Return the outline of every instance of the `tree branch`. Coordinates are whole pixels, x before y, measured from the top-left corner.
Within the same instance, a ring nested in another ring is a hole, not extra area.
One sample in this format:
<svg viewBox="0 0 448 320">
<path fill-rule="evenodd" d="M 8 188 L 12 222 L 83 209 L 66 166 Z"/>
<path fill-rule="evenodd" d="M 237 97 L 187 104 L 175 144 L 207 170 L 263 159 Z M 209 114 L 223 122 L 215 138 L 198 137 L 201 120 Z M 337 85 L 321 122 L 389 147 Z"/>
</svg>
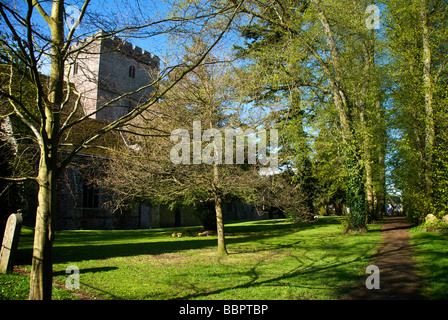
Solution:
<svg viewBox="0 0 448 320">
<path fill-rule="evenodd" d="M 213 48 L 214 48 L 228 30 L 244 0 L 241 0 L 229 19 L 223 30 L 215 40 L 195 63 L 183 71 L 178 78 L 174 81 L 155 99 L 140 107 L 135 109 L 119 118 L 95 133 L 83 139 L 61 163 L 59 170 L 63 170 L 78 152 L 87 145 L 91 143 L 104 134 L 121 126 L 138 116 L 145 110 L 157 102 L 157 100 L 161 98 L 178 83 L 190 72 L 200 65 Z M 127 96 L 128 94 L 121 96 Z"/>
<path fill-rule="evenodd" d="M 37 182 L 37 178 L 33 177 L 21 177 L 17 178 L 7 177 L 0 177 L 0 181 L 1 180 L 13 182 L 24 182 L 28 181 Z"/>
<path fill-rule="evenodd" d="M 54 23 L 53 19 L 49 16 L 41 6 L 38 1 L 39 0 L 28 0 L 28 3 L 31 3 L 33 7 L 35 7 L 38 11 L 41 16 L 42 16 L 49 26 L 50 26 Z"/>
</svg>

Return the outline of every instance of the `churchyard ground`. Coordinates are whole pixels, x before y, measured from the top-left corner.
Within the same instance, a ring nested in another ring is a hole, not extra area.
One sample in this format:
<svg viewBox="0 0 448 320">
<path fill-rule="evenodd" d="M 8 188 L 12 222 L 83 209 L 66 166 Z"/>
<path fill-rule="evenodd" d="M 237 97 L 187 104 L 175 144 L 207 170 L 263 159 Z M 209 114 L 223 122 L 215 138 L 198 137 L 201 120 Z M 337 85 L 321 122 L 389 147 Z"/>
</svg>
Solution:
<svg viewBox="0 0 448 320">
<path fill-rule="evenodd" d="M 369 232 L 344 234 L 339 217 L 323 217 L 312 223 L 294 225 L 283 219 L 232 223 L 225 225 L 229 256 L 221 257 L 216 256 L 216 236 L 197 236 L 198 227 L 143 230 L 82 230 L 57 232 L 54 249 L 54 280 L 53 299 L 218 299 L 222 300 L 243 299 L 349 299 L 352 292 L 365 283 L 367 267 L 382 244 L 380 225 L 369 225 Z M 439 254 L 437 263 L 427 262 L 427 256 L 440 253 L 447 236 L 435 235 L 412 231 L 413 244 L 417 246 L 418 264 L 423 273 L 429 272 L 434 276 L 426 278 L 428 285 L 424 292 L 430 297 L 446 298 L 447 284 L 439 284 L 437 277 L 447 277 L 447 272 L 442 269 L 448 262 L 446 256 Z M 29 280 L 27 274 L 30 268 L 33 230 L 23 226 L 15 272 L 8 275 L 0 275 L 0 299 L 27 299 Z M 64 287 L 71 274 L 66 273 L 67 267 L 73 265 L 79 268 L 79 290 L 68 290 Z"/>
</svg>

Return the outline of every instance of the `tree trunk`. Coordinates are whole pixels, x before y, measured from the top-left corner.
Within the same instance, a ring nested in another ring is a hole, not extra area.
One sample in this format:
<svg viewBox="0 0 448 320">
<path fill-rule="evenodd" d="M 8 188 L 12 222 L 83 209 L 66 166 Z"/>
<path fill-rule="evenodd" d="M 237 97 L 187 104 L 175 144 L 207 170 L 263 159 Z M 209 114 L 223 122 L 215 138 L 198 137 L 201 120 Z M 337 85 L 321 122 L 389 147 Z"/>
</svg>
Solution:
<svg viewBox="0 0 448 320">
<path fill-rule="evenodd" d="M 49 21 L 51 32 L 51 71 L 49 81 L 48 104 L 40 100 L 40 105 L 44 110 L 40 131 L 40 158 L 37 182 L 39 187 L 38 194 L 38 205 L 36 217 L 32 262 L 29 300 L 50 300 L 52 293 L 52 255 L 54 235 L 54 228 L 55 196 L 58 173 L 58 166 L 57 159 L 59 140 L 59 117 L 60 109 L 63 99 L 64 69 L 64 60 L 62 50 L 64 43 L 64 0 L 54 0 Z"/>
<path fill-rule="evenodd" d="M 222 213 L 222 197 L 219 195 L 215 195 L 215 207 L 216 215 L 217 229 L 218 251 L 218 255 L 227 255 L 228 253 L 226 249 L 224 230 L 223 216 Z"/>
<path fill-rule="evenodd" d="M 350 229 L 357 231 L 365 231 L 366 225 L 366 197 L 364 180 L 363 167 L 359 163 L 354 152 L 347 151 L 348 155 L 345 164 L 347 171 L 347 205 L 350 209 Z"/>
<path fill-rule="evenodd" d="M 387 141 L 386 140 L 386 128 L 383 122 L 379 135 L 378 144 L 379 144 L 378 149 L 378 183 L 376 191 L 377 204 L 376 207 L 376 216 L 380 221 L 383 217 L 385 212 L 386 198 L 386 166 L 385 162 Z M 377 102 L 377 109 L 379 114 L 382 114 L 381 106 L 380 102 Z"/>
<path fill-rule="evenodd" d="M 342 216 L 343 214 L 343 209 L 342 211 L 343 205 L 341 204 L 334 203 L 335 215 L 338 216 Z"/>
<path fill-rule="evenodd" d="M 219 183 L 219 169 L 218 164 L 215 163 L 213 166 L 214 174 L 214 180 L 213 184 L 215 207 L 216 219 L 217 229 L 218 251 L 218 255 L 227 255 L 226 245 L 225 242 L 224 227 L 222 211 L 222 196 L 220 192 Z"/>
<path fill-rule="evenodd" d="M 371 146 L 372 142 L 367 125 L 367 121 L 366 116 L 367 112 L 366 107 L 366 103 L 362 101 L 359 103 L 360 115 L 360 121 L 362 133 L 363 145 L 363 158 L 365 174 L 365 182 L 367 206 L 366 222 L 368 223 L 375 219 L 374 217 L 375 207 L 375 194 L 373 186 L 373 182 L 374 178 L 373 176 L 372 155 L 372 150 Z M 368 89 L 364 87 L 363 88 L 364 97 Z"/>
<path fill-rule="evenodd" d="M 424 171 L 427 196 L 431 196 L 432 188 L 431 176 L 433 157 L 433 147 L 435 138 L 434 115 L 432 102 L 433 100 L 432 81 L 431 76 L 431 57 L 430 36 L 430 32 L 428 24 L 428 5 L 427 0 L 421 0 L 420 7 L 422 31 L 423 57 L 423 87 L 425 98 L 425 154 Z"/>
<path fill-rule="evenodd" d="M 363 96 L 360 109 L 360 119 L 363 136 L 364 156 L 365 169 L 366 178 L 365 182 L 366 186 L 367 211 L 367 223 L 380 219 L 382 215 L 380 205 L 381 194 L 385 189 L 385 181 L 382 174 L 384 171 L 384 160 L 385 140 L 384 111 L 383 113 L 378 80 L 378 72 L 375 62 L 375 37 L 374 32 L 372 29 L 366 36 L 363 42 L 363 47 L 365 62 L 365 77 L 366 81 L 361 84 Z"/>
<path fill-rule="evenodd" d="M 366 175 L 366 189 L 367 211 L 367 218 L 366 222 L 369 223 L 375 220 L 376 220 L 375 208 L 376 204 L 376 195 L 373 187 L 372 168 L 370 161 L 367 161 L 370 163 L 366 163 L 365 167 Z"/>
<path fill-rule="evenodd" d="M 50 300 L 52 293 L 52 254 L 54 235 L 54 228 L 53 223 L 55 203 L 55 172 L 49 166 L 49 159 L 42 155 L 41 162 L 39 168 L 38 182 L 39 186 L 38 197 L 38 205 L 36 217 L 32 263 L 30 278 L 30 287 L 29 300 Z"/>
<path fill-rule="evenodd" d="M 331 54 L 330 62 L 333 67 L 334 73 L 330 72 L 324 62 L 321 62 L 321 66 L 324 70 L 327 76 L 333 91 L 333 100 L 337 110 L 340 122 L 343 141 L 345 145 L 345 156 L 346 160 L 344 161 L 347 177 L 347 204 L 350 209 L 350 228 L 356 230 L 365 230 L 366 223 L 365 188 L 363 169 L 360 164 L 361 156 L 360 149 L 357 145 L 353 116 L 352 104 L 347 94 L 346 83 L 344 77 L 344 72 L 333 32 L 327 17 L 318 0 L 313 0 L 325 35 L 325 39 Z"/>
</svg>

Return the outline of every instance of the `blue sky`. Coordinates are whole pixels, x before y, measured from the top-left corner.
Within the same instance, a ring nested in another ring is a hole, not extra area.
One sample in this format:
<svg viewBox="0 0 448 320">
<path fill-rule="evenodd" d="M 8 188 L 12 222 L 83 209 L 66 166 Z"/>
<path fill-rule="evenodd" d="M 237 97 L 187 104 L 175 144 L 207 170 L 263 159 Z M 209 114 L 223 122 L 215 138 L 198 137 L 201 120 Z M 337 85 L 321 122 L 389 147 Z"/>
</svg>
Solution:
<svg viewBox="0 0 448 320">
<path fill-rule="evenodd" d="M 161 20 L 169 13 L 170 7 L 170 0 L 156 1 L 150 0 L 146 1 L 132 0 L 124 0 L 120 1 L 116 0 L 92 0 L 89 5 L 88 10 L 88 14 L 75 31 L 75 36 L 82 37 L 93 34 L 100 29 L 111 30 L 131 25 L 135 25 L 137 19 L 144 22 Z M 168 40 L 167 36 L 163 35 L 147 37 L 127 37 L 124 35 L 119 35 L 131 43 L 140 47 L 144 50 L 163 58 L 168 51 Z M 65 5 L 66 9 L 66 21 L 69 25 L 66 24 L 66 34 L 77 18 L 84 1 L 82 0 L 68 0 Z M 32 17 L 32 22 L 36 29 L 44 35 L 49 36 L 50 30 L 48 26 L 36 9 L 34 9 Z M 19 12 L 22 18 L 25 18 L 27 10 L 27 5 L 25 1 L 21 0 L 13 0 L 8 5 L 12 7 Z M 40 3 L 43 9 L 50 15 L 51 12 L 52 1 L 45 0 L 41 0 Z M 42 72 L 47 73 L 49 69 L 48 59 L 42 59 Z M 26 40 L 25 29 L 20 27 L 16 23 L 19 34 Z M 3 22 L 0 25 L 0 31 L 8 29 Z M 146 30 L 150 33 L 158 30 L 155 28 Z M 14 20 L 10 15 L 10 21 Z M 7 35 L 11 32 L 3 32 Z"/>
<path fill-rule="evenodd" d="M 129 25 L 133 25 L 138 17 L 146 21 L 157 21 L 165 18 L 170 11 L 173 0 L 92 0 L 89 5 L 88 11 L 88 15 L 75 32 L 75 36 L 81 37 L 92 34 L 98 31 L 101 26 L 110 30 Z M 140 47 L 144 50 L 156 55 L 163 59 L 171 53 L 175 52 L 177 48 L 170 43 L 167 35 L 159 35 L 150 37 L 132 37 L 125 39 L 129 42 Z M 84 0 L 66 0 L 66 8 L 68 17 L 67 21 L 76 20 L 78 11 L 83 5 Z M 241 41 L 236 34 L 231 34 L 220 44 L 221 54 L 229 53 L 233 43 Z M 38 12 L 34 9 L 33 19 L 33 23 L 45 34 L 49 35 L 49 28 Z M 28 6 L 24 0 L 9 0 L 9 5 L 15 6 L 24 18 Z M 40 0 L 42 6 L 47 13 L 51 12 L 52 1 L 48 0 Z M 48 60 L 43 60 L 42 72 L 48 74 L 49 66 Z M 385 7 L 380 4 L 380 18 Z M 0 23 L 0 31 L 5 29 L 5 25 Z M 382 33 L 382 25 L 378 32 Z"/>
<path fill-rule="evenodd" d="M 158 21 L 162 20 L 167 17 L 172 7 L 173 0 L 92 0 L 89 5 L 87 12 L 88 14 L 76 29 L 75 36 L 82 37 L 93 34 L 101 29 L 107 31 L 120 29 L 124 26 L 135 26 L 139 21 L 144 23 Z M 169 55 L 175 55 L 179 44 L 174 44 L 170 42 L 167 35 L 151 35 L 162 27 L 157 26 L 146 29 L 147 34 L 142 34 L 134 36 L 122 34 L 118 35 L 122 38 L 146 51 L 156 55 L 162 59 L 162 63 L 167 60 Z M 66 34 L 77 18 L 82 7 L 84 0 L 67 0 L 65 4 L 66 10 Z M 34 10 L 32 21 L 37 30 L 48 36 L 50 33 L 50 29 L 44 20 L 36 10 Z M 27 5 L 25 1 L 21 0 L 13 0 L 13 5 L 20 13 L 22 17 L 26 17 Z M 231 45 L 236 41 L 237 37 L 234 33 L 231 40 L 222 41 L 220 52 L 230 52 Z M 52 0 L 41 0 L 40 3 L 44 10 L 49 14 L 51 13 Z M 47 59 L 42 59 L 42 73 L 48 73 L 50 67 Z M 0 31 L 7 26 L 0 24 Z M 23 28 L 22 38 L 25 38 L 25 31 Z M 200 25 L 195 27 L 200 28 Z"/>
</svg>

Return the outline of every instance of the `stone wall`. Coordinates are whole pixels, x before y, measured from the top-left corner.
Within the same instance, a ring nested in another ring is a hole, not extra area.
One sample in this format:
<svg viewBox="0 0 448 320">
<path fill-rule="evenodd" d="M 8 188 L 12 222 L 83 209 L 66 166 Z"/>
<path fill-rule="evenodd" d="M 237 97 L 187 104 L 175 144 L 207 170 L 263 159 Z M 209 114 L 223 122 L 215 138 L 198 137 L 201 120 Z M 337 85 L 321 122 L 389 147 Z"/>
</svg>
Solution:
<svg viewBox="0 0 448 320">
<path fill-rule="evenodd" d="M 100 61 L 101 45 L 101 41 L 97 40 L 94 41 L 92 36 L 72 45 L 71 48 L 72 54 L 69 56 L 66 67 L 66 79 L 74 84 L 75 89 L 82 94 L 81 104 L 83 105 L 85 114 L 89 114 L 93 112 L 97 109 L 98 91 L 98 78 Z M 94 114 L 91 118 L 95 118 Z"/>
<path fill-rule="evenodd" d="M 91 179 L 92 175 L 99 174 L 96 165 L 95 157 L 91 155 L 83 155 L 81 154 L 73 160 L 72 164 L 65 170 L 63 175 L 59 179 L 57 187 L 55 229 L 115 229 L 114 214 L 105 206 L 111 199 L 111 195 L 105 192 L 102 188 L 91 183 Z"/>
</svg>

